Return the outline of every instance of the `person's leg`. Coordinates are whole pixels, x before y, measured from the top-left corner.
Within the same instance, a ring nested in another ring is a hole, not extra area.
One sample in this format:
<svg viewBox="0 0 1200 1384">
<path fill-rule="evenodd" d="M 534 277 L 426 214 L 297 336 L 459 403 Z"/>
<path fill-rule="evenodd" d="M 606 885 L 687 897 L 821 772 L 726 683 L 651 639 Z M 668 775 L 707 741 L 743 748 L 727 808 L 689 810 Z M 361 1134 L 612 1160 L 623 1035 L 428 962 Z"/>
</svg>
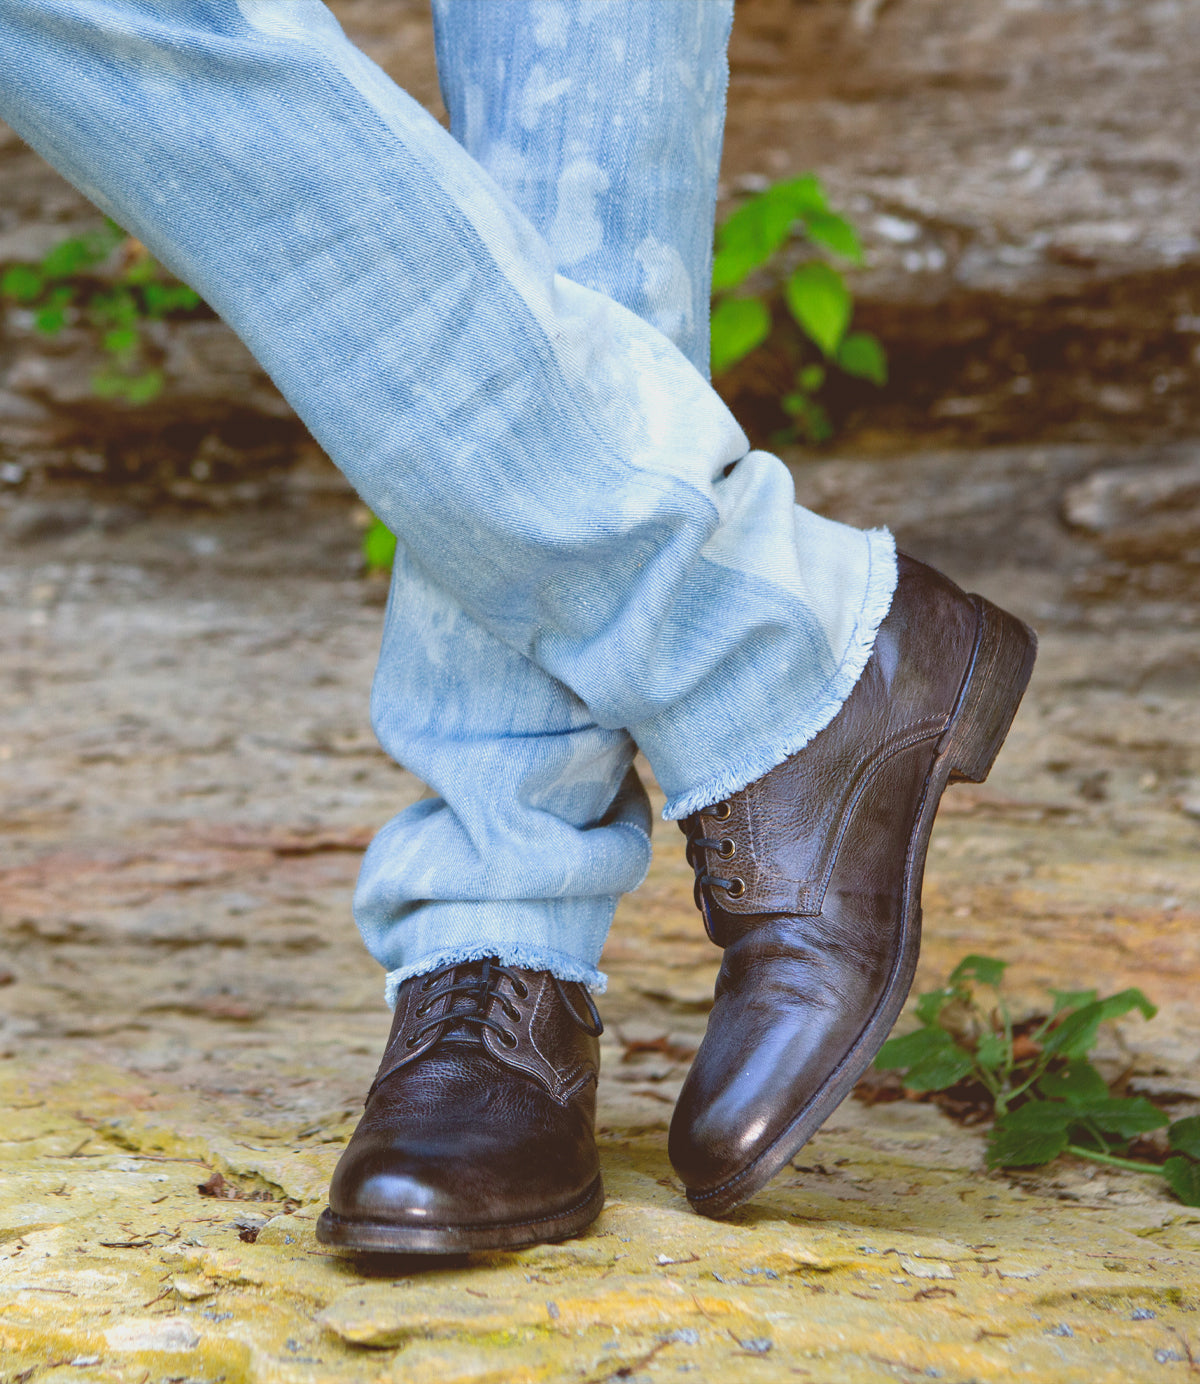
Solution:
<svg viewBox="0 0 1200 1384">
<path fill-rule="evenodd" d="M 950 776 L 984 777 L 1028 677 L 1035 643 L 1020 624 L 908 559 L 900 559 L 901 579 L 866 670 L 835 720 L 783 766 L 685 821 L 705 924 L 725 950 L 711 1022 L 671 1123 L 670 1152 L 696 1209 L 719 1215 L 747 1198 L 784 1164 L 851 1087 L 886 1035 L 907 992 L 918 950 L 921 865 L 941 790 Z M 707 359 L 707 291 L 724 62 L 729 6 L 672 0 L 650 5 L 518 6 L 505 9 L 507 0 L 437 0 L 440 73 L 454 132 L 550 241 L 562 272 L 628 306 L 670 336 L 701 370 Z M 506 75 L 536 74 L 535 90 L 572 98 L 514 102 Z M 631 115 L 621 98 L 633 86 L 642 100 Z"/>
<path fill-rule="evenodd" d="M 734 0 L 658 0 L 653 4 L 584 0 L 547 4 L 534 0 L 432 0 L 440 84 L 455 138 L 544 236 L 560 274 L 623 305 L 666 335 L 701 373 L 707 374 L 713 231 L 728 79 L 727 50 Z"/>
<path fill-rule="evenodd" d="M 703 377 L 667 339 L 627 309 L 558 275 L 547 244 L 460 145 L 353 48 L 316 0 L 212 0 L 181 12 L 131 0 L 0 0 L 0 114 L 209 300 L 250 345 L 317 436 L 421 570 L 487 630 L 569 687 L 600 726 L 633 734 L 669 796 L 668 815 L 680 816 L 745 784 L 805 743 L 835 715 L 864 666 L 896 581 L 892 544 L 887 534 L 862 534 L 795 508 L 787 468 L 749 445 Z M 529 79 L 517 97 L 528 112 L 564 96 Z"/>
<path fill-rule="evenodd" d="M 618 884 L 634 884 L 646 841 L 637 831 L 646 798 L 628 768 L 634 744 L 624 732 L 601 729 L 567 688 L 483 629 L 399 550 L 373 698 L 380 742 L 437 789 L 437 796 L 400 814 L 373 843 L 362 872 L 356 912 L 376 955 L 398 962 L 388 979 L 397 1000 L 390 1054 L 421 1038 L 416 971 L 440 959 L 484 954 L 495 947 L 495 925 L 477 935 L 481 921 L 502 912 L 511 950 L 503 959 L 572 975 L 579 962 L 557 950 L 562 935 L 598 959 Z M 440 77 L 455 136 L 549 240 L 560 271 L 632 309 L 659 327 L 703 370 L 707 359 L 710 261 L 731 6 L 726 0 L 544 6 L 519 0 L 445 0 L 435 6 Z M 505 1084 L 475 1048 L 459 1044 L 452 1064 L 442 1055 L 435 1100 L 416 1107 L 439 1049 L 406 1066 L 387 1056 L 362 1121 L 339 1163 L 320 1233 L 337 1244 L 412 1246 L 422 1230 L 398 1225 L 415 1199 L 429 1199 L 428 1147 L 462 1144 L 464 1108 L 478 1124 L 477 1089 L 501 1109 Z M 530 1187 L 529 1165 L 571 1169 L 568 1189 L 579 1195 L 594 1144 L 560 1136 L 551 1160 L 525 1129 L 510 1129 L 489 1151 L 491 1197 L 503 1182 L 507 1220 L 527 1220 L 550 1204 L 562 1229 L 564 1195 L 541 1173 Z M 594 1070 L 587 1039 L 567 1017 L 567 1051 Z M 582 1208 L 565 1213 L 568 1229 L 585 1223 L 599 1203 L 595 1190 L 584 1188 Z M 479 1174 L 451 1153 L 440 1162 L 455 1180 L 477 1183 Z M 571 99 L 521 100 L 522 83 L 536 79 L 542 93 L 571 91 Z M 636 78 L 644 71 L 660 74 L 652 87 Z M 445 1232 L 434 1232 L 430 1244 L 445 1247 Z M 504 997 L 521 1002 L 514 985 Z"/>
<path fill-rule="evenodd" d="M 446 960 L 488 954 L 598 984 L 596 965 L 618 895 L 637 885 L 647 865 L 649 822 L 629 767 L 634 745 L 626 733 L 602 729 L 564 686 L 490 635 L 401 552 L 396 565 L 374 695 L 376 729 L 386 750 L 432 786 L 436 796 L 401 812 L 368 851 L 355 909 L 372 953 L 389 969 L 389 995 L 407 978 Z M 702 372 L 707 370 L 709 285 L 732 0 L 661 0 L 655 4 L 562 4 L 549 9 L 530 0 L 437 0 L 434 6 L 439 74 L 454 136 L 548 240 L 560 273 L 619 302 L 663 331 Z M 505 947 L 480 921 L 502 913 Z M 530 81 L 550 97 L 533 102 L 524 93 Z"/>
<path fill-rule="evenodd" d="M 815 1084 L 822 1099 L 849 1070 L 840 1037 L 863 1017 L 838 1015 L 818 1038 L 797 1031 L 816 974 L 855 978 L 855 941 L 869 920 L 888 1005 L 903 999 L 923 850 L 937 797 L 951 771 L 984 770 L 1020 694 L 1019 635 L 961 596 L 930 595 L 920 578 L 890 618 L 893 634 L 871 653 L 897 581 L 890 536 L 858 533 L 794 507 L 786 468 L 748 443 L 701 375 L 662 334 L 610 299 L 556 274 L 552 250 L 480 167 L 353 48 L 316 0 L 216 0 L 165 16 L 145 0 L 0 0 L 0 113 L 195 286 L 233 324 L 405 549 L 407 561 L 488 632 L 571 689 L 597 726 L 635 736 L 668 794 L 668 816 L 690 817 L 691 850 L 714 937 L 761 938 L 764 917 L 732 909 L 728 930 L 714 912 L 725 899 L 767 904 L 789 938 L 741 952 L 732 995 L 760 1019 L 772 994 L 773 1026 L 756 1025 L 755 1092 L 778 1093 L 771 1053 L 820 1059 L 767 1113 L 774 1160 L 799 1126 L 789 1103 Z M 570 1102 L 563 1071 L 538 1068 L 538 1037 L 588 1025 L 562 989 L 540 1009 L 546 989 L 483 966 L 464 1001 L 458 981 L 426 1000 L 405 981 L 385 1066 L 388 1081 L 438 1035 L 474 1028 L 496 1062 L 536 1073 L 551 1104 Z M 727 1101 L 730 1051 L 740 1072 L 736 1021 L 720 1030 L 707 1093 L 689 1107 L 682 1148 L 699 1159 L 686 1176 L 702 1210 L 736 1203 L 763 1112 Z M 812 929 L 794 871 L 823 840 L 834 883 L 841 844 L 852 866 L 900 858 L 903 870 L 845 877 L 847 908 Z M 860 792 L 899 751 L 918 744 L 912 804 Z M 965 666 L 956 642 L 924 700 L 916 694 L 942 622 L 967 635 Z M 529 116 L 571 91 L 536 74 L 519 94 Z M 838 813 L 784 789 L 808 762 Z M 883 1011 L 870 984 L 854 995 L 874 1042 Z M 872 657 L 865 724 L 846 700 Z M 738 819 L 740 839 L 709 840 L 702 818 Z M 751 885 L 719 870 L 739 848 L 755 868 Z M 468 1108 L 462 1148 L 489 1124 Z M 416 1080 L 420 1110 L 448 1088 Z M 580 1146 L 578 1109 L 555 1147 Z M 594 1215 L 597 1182 L 566 1217 Z M 503 933 L 502 916 L 481 912 L 482 932 Z M 537 41 L 553 46 L 553 22 Z"/>
</svg>

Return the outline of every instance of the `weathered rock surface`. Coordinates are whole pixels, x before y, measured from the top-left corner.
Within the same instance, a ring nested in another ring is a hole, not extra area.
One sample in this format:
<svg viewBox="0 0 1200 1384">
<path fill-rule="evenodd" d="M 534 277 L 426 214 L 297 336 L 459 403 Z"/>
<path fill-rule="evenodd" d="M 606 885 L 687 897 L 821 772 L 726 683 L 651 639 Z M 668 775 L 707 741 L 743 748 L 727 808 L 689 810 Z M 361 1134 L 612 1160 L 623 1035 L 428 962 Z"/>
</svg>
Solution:
<svg viewBox="0 0 1200 1384">
<path fill-rule="evenodd" d="M 601 1119 L 608 1206 L 592 1231 L 567 1244 L 446 1262 L 341 1260 L 315 1243 L 312 1224 L 388 1030 L 379 973 L 362 951 L 348 913 L 357 860 L 372 831 L 422 789 L 381 755 L 368 731 L 367 698 L 383 590 L 357 577 L 350 498 L 326 494 L 316 476 L 284 506 L 206 515 L 125 513 L 119 524 L 70 521 L 70 499 L 46 499 L 17 542 L 0 536 L 0 1374 L 4 1384 L 369 1381 L 419 1384 L 676 1378 L 861 1384 L 917 1378 L 1079 1384 L 1185 1378 L 1200 1352 L 1200 1214 L 1171 1199 L 1157 1180 L 1066 1160 L 1030 1176 L 986 1173 L 981 1130 L 959 1128 L 928 1104 L 846 1104 L 761 1197 L 724 1224 L 691 1214 L 665 1157 L 665 1121 L 705 1021 L 717 956 L 700 930 L 677 831 L 662 827 L 648 884 L 623 903 L 608 947 Z M 1081 447 L 879 460 L 842 458 L 797 468 L 801 498 L 843 518 L 894 523 L 902 543 L 1032 619 L 1043 636 L 1038 675 L 990 781 L 949 793 L 930 848 L 921 985 L 937 981 L 969 950 L 1010 958 L 1017 1003 L 1033 1002 L 1045 985 L 1142 986 L 1163 1008 L 1105 1038 L 1104 1060 L 1178 1115 L 1199 1109 L 1200 843 L 1200 628 L 1190 567 L 1163 561 L 1157 598 L 1138 585 L 1143 568 L 1108 556 L 1104 526 L 1162 513 L 1147 495 L 1182 494 L 1196 454 L 1185 448 L 1136 455 Z M 5 536 L 31 500 L 0 504 Z M 1146 494 L 1129 489 L 1128 468 L 1149 479 Z"/>
<path fill-rule="evenodd" d="M 890 349 L 892 379 L 886 390 L 841 384 L 830 400 L 844 430 L 862 446 L 891 450 L 916 436 L 927 442 L 1186 437 L 1200 428 L 1200 145 L 1200 20 L 1194 6 L 1173 0 L 963 0 L 948 9 L 943 0 L 738 0 L 724 178 L 727 199 L 799 170 L 816 169 L 864 231 L 870 267 L 855 276 L 861 323 L 880 333 Z M 11 308 L 0 326 L 0 484 L 21 482 L 29 470 L 114 477 L 177 490 L 229 473 L 271 476 L 304 450 L 304 434 L 267 381 L 228 334 L 204 322 L 173 325 L 160 343 L 169 387 L 156 405 L 139 411 L 89 398 L 95 360 L 83 338 L 67 336 L 49 345 Z M 0 264 L 36 257 L 64 233 L 94 216 L 82 199 L 0 126 Z M 440 113 L 426 0 L 334 0 L 333 7 L 352 37 L 431 110 Z M 789 333 L 782 323 L 774 342 L 725 383 L 736 410 L 760 439 L 783 423 L 778 401 L 790 386 Z"/>
</svg>

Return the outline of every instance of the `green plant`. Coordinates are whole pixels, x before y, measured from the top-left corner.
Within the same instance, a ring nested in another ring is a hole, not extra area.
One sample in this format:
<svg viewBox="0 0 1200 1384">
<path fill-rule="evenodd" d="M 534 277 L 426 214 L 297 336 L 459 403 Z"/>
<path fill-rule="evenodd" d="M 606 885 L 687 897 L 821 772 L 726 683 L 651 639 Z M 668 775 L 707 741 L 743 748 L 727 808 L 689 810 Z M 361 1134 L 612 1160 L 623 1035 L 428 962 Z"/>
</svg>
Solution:
<svg viewBox="0 0 1200 1384">
<path fill-rule="evenodd" d="M 762 296 L 741 291 L 752 274 L 771 263 L 799 228 L 814 249 L 853 264 L 862 263 L 861 244 L 849 221 L 831 210 L 818 178 L 805 175 L 775 184 L 741 204 L 717 229 L 713 271 L 713 307 L 711 321 L 711 362 L 714 377 L 725 372 L 766 340 L 772 327 L 770 311 Z M 784 304 L 813 350 L 813 357 L 798 365 L 792 388 L 781 401 L 797 432 L 813 442 L 826 441 L 833 431 L 828 412 L 817 398 L 833 368 L 881 386 L 887 382 L 887 357 L 878 339 L 866 332 L 849 330 L 853 315 L 853 298 L 842 274 L 823 257 L 811 257 L 792 270 L 783 285 Z"/>
<path fill-rule="evenodd" d="M 396 538 L 380 519 L 372 516 L 362 538 L 362 552 L 365 571 L 369 573 L 390 571 L 393 566 L 397 542 Z"/>
<path fill-rule="evenodd" d="M 885 1043 L 874 1062 L 878 1068 L 902 1070 L 904 1087 L 921 1093 L 973 1087 L 994 1116 L 987 1152 L 988 1167 L 1045 1165 L 1064 1152 L 1119 1168 L 1162 1175 L 1176 1196 L 1187 1205 L 1200 1206 L 1200 1115 L 1173 1122 L 1146 1098 L 1115 1095 L 1087 1057 L 1096 1044 L 1101 1024 L 1135 1011 L 1151 1019 L 1157 1010 L 1140 990 L 1131 988 L 1101 999 L 1096 990 L 1051 991 L 1049 1011 L 1015 1022 L 1001 987 L 1007 962 L 972 954 L 958 964 L 945 987 L 920 994 L 916 1009 L 919 1028 Z M 1129 1157 L 1130 1146 L 1151 1132 L 1166 1127 L 1169 1155 L 1159 1163 Z M 980 1003 L 976 986 L 991 992 L 991 1005 Z"/>
<path fill-rule="evenodd" d="M 109 220 L 102 229 L 59 241 L 38 264 L 12 264 L 0 279 L 0 294 L 32 311 L 35 329 L 52 337 L 68 325 L 85 324 L 96 333 L 109 362 L 92 377 L 92 389 L 103 398 L 123 398 L 134 405 L 150 402 L 161 392 L 164 382 L 161 371 L 149 364 L 143 332 L 144 324 L 198 308 L 202 302 L 194 291 L 170 277 L 142 246 Z"/>
</svg>

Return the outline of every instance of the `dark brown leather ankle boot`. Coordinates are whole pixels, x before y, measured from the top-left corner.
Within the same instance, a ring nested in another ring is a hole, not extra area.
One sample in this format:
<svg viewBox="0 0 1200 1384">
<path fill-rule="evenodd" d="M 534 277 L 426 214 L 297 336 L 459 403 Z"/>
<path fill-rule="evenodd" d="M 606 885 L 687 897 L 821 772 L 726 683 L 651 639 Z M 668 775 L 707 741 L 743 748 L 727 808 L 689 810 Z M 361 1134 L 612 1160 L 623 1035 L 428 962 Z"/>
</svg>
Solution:
<svg viewBox="0 0 1200 1384">
<path fill-rule="evenodd" d="M 707 1030 L 677 1104 L 670 1131 L 669 1154 L 695 1209 L 712 1216 L 724 1214 L 754 1194 L 785 1164 L 847 1095 L 888 1035 L 912 984 L 920 942 L 920 893 L 927 846 L 942 790 L 954 779 L 984 780 L 999 750 L 1032 672 L 1037 638 L 1026 625 L 912 559 L 900 556 L 898 587 L 866 668 L 840 713 L 807 746 L 745 789 L 681 822 L 697 877 L 696 893 L 709 936 L 725 950 Z"/>
<path fill-rule="evenodd" d="M 445 1253 L 518 1246 L 565 1238 L 586 1228 L 604 1205 L 594 1135 L 595 1093 L 602 1025 L 586 987 L 550 975 L 486 961 L 454 965 L 407 981 L 399 989 L 391 1034 L 362 1119 L 334 1171 L 328 1206 L 317 1223 L 318 1240 L 355 1251 Z"/>
</svg>

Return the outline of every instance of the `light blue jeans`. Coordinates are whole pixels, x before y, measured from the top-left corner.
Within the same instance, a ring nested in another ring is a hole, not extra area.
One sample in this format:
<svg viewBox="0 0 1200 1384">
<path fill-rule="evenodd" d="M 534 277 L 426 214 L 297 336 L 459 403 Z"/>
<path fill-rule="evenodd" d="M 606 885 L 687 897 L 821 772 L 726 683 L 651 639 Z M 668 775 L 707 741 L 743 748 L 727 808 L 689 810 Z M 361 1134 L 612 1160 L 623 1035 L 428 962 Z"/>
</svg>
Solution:
<svg viewBox="0 0 1200 1384">
<path fill-rule="evenodd" d="M 400 543 L 371 705 L 381 744 L 434 791 L 383 828 L 366 855 L 355 900 L 357 921 L 390 986 L 449 961 L 488 955 L 603 987 L 597 964 L 618 896 L 640 883 L 648 864 L 650 812 L 631 760 L 641 747 L 678 818 L 744 786 L 801 747 L 833 718 L 863 669 L 896 582 L 891 535 L 845 528 L 796 506 L 789 471 L 776 457 L 754 449 L 706 379 L 711 237 L 724 110 L 731 0 L 434 0 L 439 68 L 453 131 L 449 134 L 351 44 L 319 0 L 0 0 L 0 116 L 206 299 L 256 354 L 313 434 Z"/>
</svg>

